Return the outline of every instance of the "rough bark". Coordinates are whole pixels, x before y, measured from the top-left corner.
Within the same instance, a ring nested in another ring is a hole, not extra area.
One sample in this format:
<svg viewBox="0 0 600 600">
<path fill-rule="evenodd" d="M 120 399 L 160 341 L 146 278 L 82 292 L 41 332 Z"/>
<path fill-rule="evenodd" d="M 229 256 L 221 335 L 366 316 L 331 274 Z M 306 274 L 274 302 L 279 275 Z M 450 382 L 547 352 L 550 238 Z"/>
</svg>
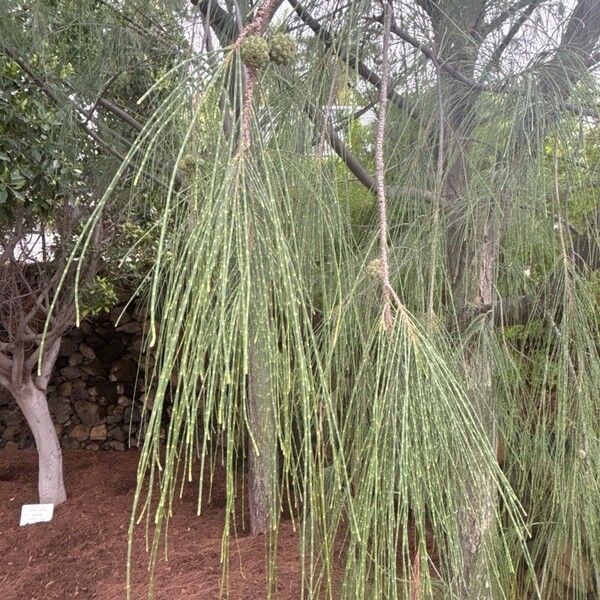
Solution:
<svg viewBox="0 0 600 600">
<path fill-rule="evenodd" d="M 259 335 L 258 320 L 253 314 L 250 325 L 251 337 L 249 344 L 249 370 L 248 415 L 249 427 L 252 438 L 248 443 L 248 473 L 250 528 L 253 535 L 266 533 L 270 528 L 271 521 L 276 515 L 278 479 L 278 461 L 274 398 L 271 392 L 271 374 L 268 358 L 262 345 L 263 336 Z"/>
<path fill-rule="evenodd" d="M 45 389 L 39 389 L 31 379 L 17 388 L 11 390 L 33 434 L 38 454 L 39 466 L 38 480 L 39 502 L 58 505 L 67 500 L 63 477 L 62 456 L 61 448 L 55 428 L 49 411 Z"/>
<path fill-rule="evenodd" d="M 446 70 L 439 69 L 440 85 L 440 113 L 445 129 L 445 147 L 436 149 L 443 157 L 442 192 L 444 198 L 447 222 L 446 237 L 446 261 L 455 306 L 490 304 L 492 300 L 497 248 L 494 242 L 494 231 L 489 216 L 480 215 L 480 228 L 470 229 L 466 218 L 470 174 L 468 157 L 472 133 L 477 124 L 476 103 L 481 91 L 465 83 Z M 484 547 L 493 527 L 497 501 L 496 482 L 486 473 L 466 473 L 466 494 L 458 515 L 458 528 L 462 568 L 453 584 L 455 592 L 461 600 L 492 600 L 491 580 Z M 480 0 L 465 2 L 450 0 L 441 4 L 425 3 L 435 32 L 437 57 L 466 76 L 472 78 L 480 46 L 485 4 Z M 491 369 L 485 348 L 472 348 L 466 356 L 466 366 L 472 386 L 471 393 L 473 411 L 484 427 L 491 447 L 495 446 L 495 417 L 491 400 Z"/>
<path fill-rule="evenodd" d="M 494 525 L 494 518 L 497 502 L 497 492 L 495 483 L 490 475 L 482 473 L 467 473 L 466 495 L 458 516 L 458 525 L 461 548 L 462 571 L 454 584 L 461 600 L 492 600 L 492 589 L 484 549 L 485 543 Z M 492 304 L 497 256 L 494 227 L 488 218 L 483 226 L 481 232 L 470 242 L 465 241 L 465 232 L 459 227 L 450 227 L 447 231 L 447 265 L 452 278 L 454 300 L 460 305 L 488 306 Z M 491 395 L 492 370 L 485 342 L 494 325 L 492 316 L 487 314 L 481 334 L 484 342 L 482 347 L 467 349 L 466 366 L 472 385 L 471 395 L 473 411 L 483 426 L 491 448 L 495 449 L 497 441 L 494 407 Z M 458 203 L 466 190 L 466 173 L 460 164 L 456 168 L 460 169 L 465 176 L 448 177 L 447 181 L 452 187 L 446 191 L 452 194 Z"/>
<path fill-rule="evenodd" d="M 250 438 L 248 452 L 248 475 L 250 522 L 251 533 L 255 535 L 268 532 L 271 520 L 276 517 L 277 475 L 277 435 L 274 404 L 269 357 L 264 348 L 264 343 L 266 332 L 262 318 L 268 311 L 260 305 L 260 300 L 251 295 L 255 304 L 250 307 L 248 352 L 249 358 L 248 395 L 248 414 Z M 244 87 L 240 133 L 236 158 L 245 161 L 252 144 L 251 118 L 253 98 L 257 83 L 257 74 L 255 70 L 244 66 Z M 249 34 L 263 32 L 283 0 L 265 0 L 256 13 L 252 21 L 244 27 L 236 41 L 238 47 Z M 252 222 L 248 225 L 248 245 L 252 252 L 254 246 Z"/>
<path fill-rule="evenodd" d="M 43 347 L 36 348 L 25 360 L 24 343 L 17 343 L 13 348 L 12 359 L 8 360 L 0 355 L 4 368 L 0 373 L 0 383 L 13 395 L 33 434 L 39 458 L 39 469 L 38 480 L 39 502 L 59 505 L 67 499 L 63 479 L 62 454 L 57 434 L 49 411 L 46 393 L 47 388 L 58 354 L 61 338 L 54 337 L 48 340 L 37 372 L 39 354 Z M 10 374 L 5 368 L 10 365 Z"/>
<path fill-rule="evenodd" d="M 461 546 L 462 572 L 458 583 L 459 597 L 465 600 L 477 600 L 492 599 L 492 581 L 487 568 L 485 548 L 486 542 L 493 529 L 497 500 L 497 491 L 495 482 L 489 473 L 470 473 L 467 480 L 467 494 L 459 516 L 459 534 Z M 492 394 L 492 380 L 491 357 L 487 347 L 487 342 L 494 326 L 492 316 L 487 314 L 481 335 L 482 343 L 471 350 L 467 358 L 467 367 L 472 384 L 472 394 L 474 411 L 483 426 L 491 447 L 495 450 L 497 445 L 496 417 Z M 495 230 L 492 221 L 488 218 L 483 226 L 479 251 L 477 252 L 478 272 L 477 291 L 475 305 L 488 305 L 492 304 L 495 276 L 495 267 L 497 259 L 497 249 Z"/>
</svg>

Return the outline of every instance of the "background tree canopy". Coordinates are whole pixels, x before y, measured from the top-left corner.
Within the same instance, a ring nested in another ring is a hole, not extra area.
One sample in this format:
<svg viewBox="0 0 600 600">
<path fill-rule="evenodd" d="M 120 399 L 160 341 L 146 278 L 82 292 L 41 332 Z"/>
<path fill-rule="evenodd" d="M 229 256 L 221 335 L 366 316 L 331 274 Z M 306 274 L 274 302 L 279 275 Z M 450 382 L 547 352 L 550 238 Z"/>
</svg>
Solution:
<svg viewBox="0 0 600 600">
<path fill-rule="evenodd" d="M 285 509 L 299 523 L 304 591 L 306 598 L 592 598 L 600 594 L 600 486 L 598 221 L 600 13 L 599 0 L 337 2 L 180 0 L 4 3 L 6 18 L 0 27 L 7 90 L 0 101 L 7 125 L 2 131 L 0 194 L 7 222 L 14 218 L 10 202 L 29 202 L 36 219 L 69 182 L 93 178 L 95 192 L 69 250 L 70 261 L 90 260 L 95 230 L 104 223 L 121 236 L 109 253 L 125 258 L 111 278 L 130 268 L 153 325 L 148 341 L 158 359 L 148 378 L 158 387 L 141 461 L 131 528 L 142 518 L 153 519 L 153 557 L 157 552 L 175 495 L 188 479 L 202 490 L 211 483 L 211 466 L 222 460 L 228 474 L 226 537 L 232 534 L 238 494 L 247 495 L 252 532 L 265 534 L 273 573 L 266 592 L 274 595 L 277 527 Z M 60 113 L 60 136 L 47 135 L 22 148 L 9 140 L 54 127 L 54 113 Z M 167 403 L 172 403 L 166 441 L 159 437 Z"/>
</svg>

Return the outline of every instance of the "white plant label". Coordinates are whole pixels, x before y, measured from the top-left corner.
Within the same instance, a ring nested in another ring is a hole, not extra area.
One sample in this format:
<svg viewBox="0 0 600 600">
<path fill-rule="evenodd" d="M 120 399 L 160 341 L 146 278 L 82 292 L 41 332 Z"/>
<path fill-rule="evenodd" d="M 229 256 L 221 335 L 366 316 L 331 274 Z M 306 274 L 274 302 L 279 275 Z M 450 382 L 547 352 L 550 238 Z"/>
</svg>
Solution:
<svg viewBox="0 0 600 600">
<path fill-rule="evenodd" d="M 20 522 L 20 526 L 42 522 L 50 522 L 53 516 L 54 506 L 53 504 L 30 504 L 28 505 L 23 505 L 22 508 Z"/>
</svg>

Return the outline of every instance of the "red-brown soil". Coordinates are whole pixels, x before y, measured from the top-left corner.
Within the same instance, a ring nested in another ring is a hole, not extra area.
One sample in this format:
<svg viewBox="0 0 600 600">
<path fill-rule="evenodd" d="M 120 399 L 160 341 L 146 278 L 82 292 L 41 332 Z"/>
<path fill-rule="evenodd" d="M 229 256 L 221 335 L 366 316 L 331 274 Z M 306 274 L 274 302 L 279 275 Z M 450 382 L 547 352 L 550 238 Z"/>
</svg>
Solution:
<svg viewBox="0 0 600 600">
<path fill-rule="evenodd" d="M 133 451 L 120 453 L 73 450 L 65 451 L 64 460 L 68 502 L 56 508 L 52 522 L 19 527 L 21 504 L 36 502 L 37 457 L 34 451 L 0 450 L 0 600 L 66 600 L 71 599 L 120 600 L 125 597 L 125 583 L 127 532 L 134 491 L 138 453 Z M 161 556 L 155 575 L 155 599 L 160 600 L 215 600 L 219 598 L 222 567 L 220 560 L 224 517 L 225 491 L 221 472 L 217 472 L 211 500 L 200 517 L 196 515 L 197 484 L 189 484 L 181 501 L 177 501 L 169 527 L 168 562 Z M 249 600 L 265 598 L 267 570 L 264 536 L 251 536 L 239 530 L 237 538 L 230 540 L 229 583 L 229 600 Z M 284 521 L 281 526 L 278 549 L 276 596 L 281 600 L 300 598 L 300 568 L 297 536 L 290 521 Z M 148 576 L 143 527 L 139 527 L 135 538 L 132 600 L 146 599 Z"/>
</svg>

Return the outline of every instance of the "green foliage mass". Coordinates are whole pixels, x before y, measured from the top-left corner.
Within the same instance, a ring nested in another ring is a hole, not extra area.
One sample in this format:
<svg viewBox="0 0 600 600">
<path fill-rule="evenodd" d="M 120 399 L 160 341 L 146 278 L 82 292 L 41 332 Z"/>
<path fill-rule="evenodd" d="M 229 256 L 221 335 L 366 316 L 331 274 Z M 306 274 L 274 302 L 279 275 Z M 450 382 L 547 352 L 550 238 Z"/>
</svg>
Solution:
<svg viewBox="0 0 600 600">
<path fill-rule="evenodd" d="M 155 27 L 146 38 L 118 19 L 156 8 L 155 3 L 121 3 L 118 11 L 105 12 L 105 3 L 41 2 L 61 48 L 53 51 L 41 24 L 30 44 L 40 47 L 41 69 L 56 83 L 59 65 L 85 102 L 93 102 L 104 85 L 147 125 L 132 146 L 129 128 L 106 113 L 97 120 L 98 131 L 129 157 L 117 170 L 105 168 L 100 208 L 82 230 L 84 241 L 105 218 L 118 234 L 101 257 L 117 270 L 84 286 L 85 311 L 103 311 L 114 299 L 115 278 L 139 275 L 153 328 L 149 342 L 156 345 L 156 363 L 147 380 L 158 388 L 141 459 L 132 526 L 147 517 L 153 524 L 153 562 L 184 477 L 198 477 L 200 510 L 211 465 L 226 464 L 225 538 L 233 532 L 242 481 L 236 457 L 250 453 L 269 427 L 273 469 L 300 532 L 303 598 L 414 598 L 413 573 L 420 572 L 422 598 L 463 598 L 464 558 L 478 526 L 486 530 L 477 557 L 488 598 L 558 598 L 581 599 L 594 594 L 581 580 L 600 579 L 600 457 L 598 276 L 578 267 L 570 244 L 575 234 L 554 228 L 554 216 L 581 231 L 597 219 L 598 130 L 563 107 L 564 100 L 542 92 L 536 59 L 522 76 L 501 78 L 493 93 L 472 89 L 425 62 L 421 52 L 394 55 L 394 88 L 411 109 L 390 108 L 385 143 L 387 188 L 425 187 L 429 194 L 389 194 L 389 253 L 395 324 L 390 334 L 382 326 L 381 262 L 372 258 L 378 230 L 376 200 L 337 157 L 322 148 L 321 118 L 307 116 L 307 103 L 326 112 L 332 103 L 366 106 L 376 100 L 376 88 L 361 82 L 338 53 L 356 55 L 379 73 L 379 25 L 370 18 L 373 3 L 362 0 L 320 19 L 341 44 L 334 48 L 310 32 L 299 36 L 297 68 L 262 72 L 254 100 L 250 153 L 237 153 L 239 102 L 245 85 L 231 65 L 230 44 L 189 65 L 166 51 L 163 66 L 148 44 L 165 49 Z M 412 16 L 444 6 L 430 21 L 441 50 L 468 61 L 474 36 L 459 27 L 472 2 L 419 3 Z M 333 115 L 341 137 L 369 173 L 374 173 L 374 126 L 353 118 L 343 124 Z M 257 380 L 260 404 L 271 415 L 259 431 L 249 421 Z M 252 52 L 241 57 L 254 69 L 268 63 L 264 39 Z M 132 99 L 173 66 L 173 73 L 153 88 L 140 107 Z M 527 320 L 509 309 L 525 297 L 533 308 Z M 585 83 L 597 98 L 596 81 L 584 80 L 568 100 L 583 99 Z M 468 26 L 496 18 L 492 2 Z M 273 549 L 281 511 L 273 510 L 269 525 Z M 459 316 L 474 303 L 478 313 L 464 325 Z M 166 27 L 176 38 L 182 22 L 167 20 Z M 271 553 L 270 590 L 275 588 L 275 555 Z M 569 572 L 562 582 L 555 572 L 566 563 Z M 240 3 L 242 18 L 256 4 Z M 134 67 L 136 54 L 144 63 L 145 74 Z M 539 63 L 547 65 L 552 56 L 538 54 Z M 472 74 L 481 69 L 473 56 Z M 160 438 L 167 419 L 167 440 Z"/>
<path fill-rule="evenodd" d="M 119 300 L 118 292 L 114 285 L 114 283 L 105 277 L 99 276 L 95 276 L 93 279 L 85 283 L 80 295 L 81 311 L 81 316 L 85 318 L 89 316 L 93 317 L 109 311 Z"/>
<path fill-rule="evenodd" d="M 51 217 L 53 208 L 64 199 L 76 194 L 81 182 L 81 171 L 77 169 L 72 155 L 66 152 L 58 137 L 62 126 L 62 118 L 57 110 L 49 106 L 45 97 L 31 85 L 15 63 L 3 56 L 0 59 L 0 222 L 7 226 L 13 221 L 16 211 L 21 211 L 28 217 L 45 220 Z"/>
</svg>

